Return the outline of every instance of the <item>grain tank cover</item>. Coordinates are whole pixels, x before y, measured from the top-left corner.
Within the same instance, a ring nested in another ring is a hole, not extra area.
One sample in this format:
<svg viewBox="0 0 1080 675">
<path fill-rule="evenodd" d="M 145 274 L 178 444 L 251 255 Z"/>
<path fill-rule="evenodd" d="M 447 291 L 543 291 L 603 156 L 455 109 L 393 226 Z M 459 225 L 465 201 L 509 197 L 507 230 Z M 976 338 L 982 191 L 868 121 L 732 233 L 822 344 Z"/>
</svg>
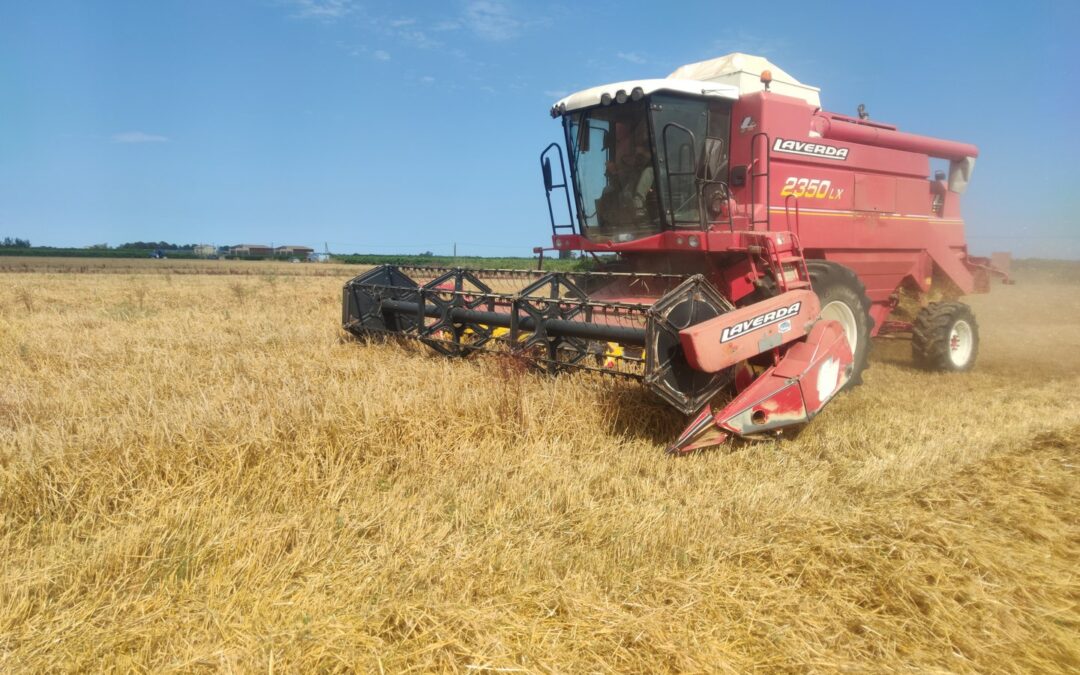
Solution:
<svg viewBox="0 0 1080 675">
<path fill-rule="evenodd" d="M 712 59 L 682 66 L 669 75 L 668 78 L 715 82 L 736 86 L 742 95 L 764 90 L 764 86 L 759 78 L 763 70 L 769 70 L 772 74 L 770 90 L 776 93 L 801 99 L 816 107 L 821 107 L 820 98 L 820 88 L 803 84 L 786 72 L 763 57 L 736 52 Z"/>
</svg>

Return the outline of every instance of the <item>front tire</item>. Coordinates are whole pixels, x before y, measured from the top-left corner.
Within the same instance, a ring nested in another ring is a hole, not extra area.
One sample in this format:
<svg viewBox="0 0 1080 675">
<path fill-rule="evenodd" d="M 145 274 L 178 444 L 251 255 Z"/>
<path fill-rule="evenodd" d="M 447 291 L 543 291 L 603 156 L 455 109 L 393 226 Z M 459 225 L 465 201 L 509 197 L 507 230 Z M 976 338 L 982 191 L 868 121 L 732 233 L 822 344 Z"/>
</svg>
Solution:
<svg viewBox="0 0 1080 675">
<path fill-rule="evenodd" d="M 978 353 L 979 341 L 978 327 L 973 313 L 967 305 L 957 302 L 932 303 L 920 311 L 916 318 L 913 330 L 912 343 L 913 358 L 916 364 L 926 369 L 948 372 L 964 372 L 973 368 Z"/>
<path fill-rule="evenodd" d="M 854 386 L 862 383 L 862 372 L 867 367 L 871 343 L 870 337 L 874 323 L 870 313 L 871 302 L 866 294 L 865 287 L 859 278 L 851 269 L 835 263 L 808 259 L 807 266 L 812 286 L 821 304 L 821 317 L 841 323 L 853 353 L 852 374 L 847 386 Z"/>
</svg>

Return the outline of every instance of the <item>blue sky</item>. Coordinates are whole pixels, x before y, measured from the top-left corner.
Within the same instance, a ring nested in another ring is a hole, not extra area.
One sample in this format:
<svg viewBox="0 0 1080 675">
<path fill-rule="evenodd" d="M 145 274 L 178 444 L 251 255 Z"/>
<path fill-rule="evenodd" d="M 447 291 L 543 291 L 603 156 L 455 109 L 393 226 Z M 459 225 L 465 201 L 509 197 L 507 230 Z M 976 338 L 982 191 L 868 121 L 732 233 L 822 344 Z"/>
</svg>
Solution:
<svg viewBox="0 0 1080 675">
<path fill-rule="evenodd" d="M 542 147 L 562 135 L 547 113 L 552 102 L 569 91 L 621 79 L 664 76 L 680 65 L 737 50 L 764 55 L 805 83 L 820 86 L 825 109 L 850 114 L 864 101 L 875 119 L 896 123 L 904 130 L 977 143 L 982 150 L 964 206 L 973 251 L 1011 250 L 1018 255 L 1080 258 L 1078 142 L 1080 49 L 1076 41 L 1080 2 L 823 3 L 625 2 L 528 3 L 499 0 L 382 3 L 341 0 L 55 1 L 0 2 L 0 234 L 58 246 L 154 239 L 182 242 L 304 244 L 344 252 L 447 252 L 456 240 L 461 254 L 528 254 L 532 246 L 551 242 L 537 156 Z"/>
</svg>

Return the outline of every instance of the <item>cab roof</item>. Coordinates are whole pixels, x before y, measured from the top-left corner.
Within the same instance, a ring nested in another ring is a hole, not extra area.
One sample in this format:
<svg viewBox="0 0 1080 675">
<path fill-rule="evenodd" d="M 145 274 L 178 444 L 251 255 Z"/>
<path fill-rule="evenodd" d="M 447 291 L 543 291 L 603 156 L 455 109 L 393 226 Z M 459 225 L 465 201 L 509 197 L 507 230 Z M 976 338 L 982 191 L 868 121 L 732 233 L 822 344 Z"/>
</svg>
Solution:
<svg viewBox="0 0 1080 675">
<path fill-rule="evenodd" d="M 663 91 L 712 98 L 735 100 L 739 99 L 739 91 L 736 86 L 707 81 L 688 79 L 656 78 L 653 79 L 632 80 L 597 86 L 574 93 L 556 102 L 552 109 L 552 115 L 556 116 L 565 112 L 617 101 L 620 94 L 624 97 L 639 97 Z"/>
<path fill-rule="evenodd" d="M 736 52 L 719 57 L 682 66 L 665 78 L 633 80 L 603 85 L 576 92 L 556 102 L 552 109 L 552 117 L 566 112 L 602 104 L 615 101 L 621 91 L 625 97 L 632 97 L 635 91 L 640 90 L 639 96 L 665 91 L 709 98 L 736 100 L 742 95 L 762 90 L 761 73 L 767 69 L 772 75 L 770 88 L 773 92 L 802 99 L 812 106 L 820 108 L 820 89 L 800 82 L 788 73 L 763 57 Z"/>
</svg>

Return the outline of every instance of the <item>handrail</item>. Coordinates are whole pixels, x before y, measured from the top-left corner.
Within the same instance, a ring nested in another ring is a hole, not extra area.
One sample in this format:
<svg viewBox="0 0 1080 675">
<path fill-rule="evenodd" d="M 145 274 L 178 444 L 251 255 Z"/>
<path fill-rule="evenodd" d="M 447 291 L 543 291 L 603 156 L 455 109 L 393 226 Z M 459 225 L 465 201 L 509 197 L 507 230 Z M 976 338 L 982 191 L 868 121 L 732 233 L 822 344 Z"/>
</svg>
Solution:
<svg viewBox="0 0 1080 675">
<path fill-rule="evenodd" d="M 769 173 L 770 165 L 770 136 L 765 132 L 758 132 L 751 137 L 750 160 L 750 172 L 749 176 L 750 184 L 750 226 L 753 230 L 755 224 L 764 222 L 766 231 L 771 231 L 771 222 L 768 202 L 771 194 Z M 757 203 L 755 185 L 756 187 L 756 178 L 765 177 L 765 188 L 764 219 L 757 218 L 754 213 Z M 755 172 L 757 139 L 764 136 L 765 142 L 765 171 Z"/>
<path fill-rule="evenodd" d="M 670 222 L 672 227 L 677 227 L 674 204 L 674 195 L 671 183 L 672 176 L 689 176 L 695 179 L 693 194 L 679 205 L 679 210 L 692 199 L 698 198 L 698 217 L 697 226 L 702 227 L 700 192 L 697 188 L 696 136 L 690 129 L 675 122 L 668 122 L 664 127 L 661 133 L 661 138 L 663 146 L 663 158 L 667 175 L 667 186 Z M 668 131 L 673 127 L 684 132 L 690 137 L 691 163 L 693 168 L 689 171 L 672 172 L 668 151 Z"/>
<path fill-rule="evenodd" d="M 570 190 L 568 184 L 566 168 L 562 148 L 558 143 L 553 142 L 544 149 L 540 156 L 541 167 L 545 182 L 545 191 L 553 235 L 559 234 L 559 230 L 569 229 L 572 234 L 577 234 L 579 230 L 575 226 L 570 198 Z M 551 191 L 562 188 L 565 196 L 567 211 L 570 223 L 565 224 L 556 224 L 551 199 Z M 545 165 L 545 158 L 553 148 L 557 151 L 562 183 L 552 183 L 550 159 Z"/>
</svg>

